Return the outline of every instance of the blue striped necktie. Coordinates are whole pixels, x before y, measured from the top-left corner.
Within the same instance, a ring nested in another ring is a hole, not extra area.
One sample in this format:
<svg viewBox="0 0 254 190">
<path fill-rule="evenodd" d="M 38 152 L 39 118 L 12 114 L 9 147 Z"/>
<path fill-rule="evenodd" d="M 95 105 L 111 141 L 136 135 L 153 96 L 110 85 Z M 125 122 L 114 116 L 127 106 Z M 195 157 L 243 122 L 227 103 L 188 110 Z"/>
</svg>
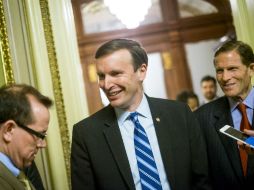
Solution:
<svg viewBox="0 0 254 190">
<path fill-rule="evenodd" d="M 158 172 L 151 147 L 146 133 L 144 129 L 139 122 L 138 117 L 138 112 L 134 112 L 130 114 L 130 118 L 132 122 L 133 122 L 135 126 L 134 131 L 134 143 L 137 162 L 142 190 L 162 190 L 162 188 Z"/>
</svg>

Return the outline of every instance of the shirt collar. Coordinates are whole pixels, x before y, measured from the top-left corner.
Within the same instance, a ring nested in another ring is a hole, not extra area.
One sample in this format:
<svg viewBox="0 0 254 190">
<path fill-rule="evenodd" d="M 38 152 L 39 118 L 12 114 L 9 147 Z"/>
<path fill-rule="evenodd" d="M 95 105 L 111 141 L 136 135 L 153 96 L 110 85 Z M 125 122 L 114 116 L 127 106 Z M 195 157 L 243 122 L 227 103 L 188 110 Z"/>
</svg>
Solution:
<svg viewBox="0 0 254 190">
<path fill-rule="evenodd" d="M 249 108 L 254 109 L 254 89 L 253 87 L 247 97 L 243 100 L 243 103 Z M 229 97 L 228 98 L 230 106 L 231 112 L 236 109 L 236 108 L 238 104 L 240 102 Z"/>
<path fill-rule="evenodd" d="M 151 114 L 148 102 L 146 97 L 144 93 L 141 101 L 141 102 L 138 107 L 135 111 L 139 113 L 139 115 L 140 115 L 146 118 L 151 118 Z M 121 125 L 124 123 L 124 122 L 129 116 L 131 112 L 118 108 L 114 108 L 118 121 Z"/>
<path fill-rule="evenodd" d="M 20 172 L 20 170 L 16 167 L 14 165 L 8 156 L 1 152 L 0 153 L 0 162 L 2 162 L 13 174 L 14 175 L 17 177 Z"/>
</svg>

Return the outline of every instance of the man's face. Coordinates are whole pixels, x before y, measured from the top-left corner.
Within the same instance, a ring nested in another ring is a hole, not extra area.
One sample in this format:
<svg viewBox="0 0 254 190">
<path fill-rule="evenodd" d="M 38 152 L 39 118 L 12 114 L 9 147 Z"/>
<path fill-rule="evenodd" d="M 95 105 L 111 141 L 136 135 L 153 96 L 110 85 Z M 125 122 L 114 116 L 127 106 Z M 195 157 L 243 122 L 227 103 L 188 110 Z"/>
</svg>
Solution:
<svg viewBox="0 0 254 190">
<path fill-rule="evenodd" d="M 199 104 L 197 99 L 193 97 L 189 97 L 187 100 L 187 103 L 191 110 L 194 111 L 197 109 Z"/>
<path fill-rule="evenodd" d="M 99 80 L 99 87 L 103 90 L 109 101 L 112 106 L 115 107 L 131 111 L 135 110 L 139 104 L 142 98 L 143 92 L 142 83 L 145 78 L 147 68 L 146 64 L 142 64 L 140 68 L 134 73 L 134 68 L 132 63 L 133 61 L 131 55 L 128 50 L 122 49 L 109 54 L 102 57 L 96 60 L 96 67 Z"/>
<path fill-rule="evenodd" d="M 209 81 L 203 81 L 201 84 L 201 88 L 203 95 L 205 98 L 206 99 L 209 101 L 213 100 L 215 98 L 217 91 L 216 84 L 213 84 L 215 83 L 211 80 L 207 80 Z"/>
<path fill-rule="evenodd" d="M 221 53 L 216 57 L 215 58 L 215 64 L 216 74 L 217 80 L 221 88 L 225 94 L 226 96 L 231 97 L 235 99 L 237 99 L 241 98 L 242 100 L 246 98 L 252 87 L 251 82 L 251 77 L 253 74 L 253 67 L 254 63 L 250 64 L 250 66 L 248 67 L 242 63 L 240 56 L 236 51 L 232 51 L 228 52 Z"/>
<path fill-rule="evenodd" d="M 32 161 L 34 160 L 37 153 L 39 149 L 47 147 L 46 146 L 46 141 L 39 138 L 16 125 L 16 126 L 13 131 L 13 135 L 10 143 L 9 144 L 9 149 L 8 147 L 9 155 L 13 162 L 18 168 L 22 169 L 31 165 Z M 29 96 L 29 98 L 31 105 L 34 120 L 32 124 L 26 126 L 34 130 L 43 134 L 46 134 L 48 128 L 49 120 L 49 112 L 47 108 L 36 100 L 33 96 Z"/>
</svg>

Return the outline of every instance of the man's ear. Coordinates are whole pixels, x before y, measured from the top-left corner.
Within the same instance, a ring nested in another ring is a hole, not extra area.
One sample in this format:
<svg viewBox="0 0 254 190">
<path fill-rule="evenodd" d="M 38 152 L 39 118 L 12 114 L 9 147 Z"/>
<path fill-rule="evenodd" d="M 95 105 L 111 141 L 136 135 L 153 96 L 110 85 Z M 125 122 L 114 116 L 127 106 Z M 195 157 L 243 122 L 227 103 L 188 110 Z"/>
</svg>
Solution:
<svg viewBox="0 0 254 190">
<path fill-rule="evenodd" d="M 249 65 L 250 71 L 252 73 L 250 73 L 253 78 L 254 74 L 254 63 L 252 63 Z"/>
<path fill-rule="evenodd" d="M 4 122 L 1 127 L 2 132 L 3 136 L 3 140 L 6 142 L 10 142 L 12 140 L 14 131 L 15 129 L 16 124 L 15 123 L 13 120 L 9 120 L 5 122 Z"/>
<path fill-rule="evenodd" d="M 145 79 L 147 70 L 147 64 L 143 63 L 139 68 L 138 70 L 139 74 L 139 79 L 142 81 Z"/>
</svg>

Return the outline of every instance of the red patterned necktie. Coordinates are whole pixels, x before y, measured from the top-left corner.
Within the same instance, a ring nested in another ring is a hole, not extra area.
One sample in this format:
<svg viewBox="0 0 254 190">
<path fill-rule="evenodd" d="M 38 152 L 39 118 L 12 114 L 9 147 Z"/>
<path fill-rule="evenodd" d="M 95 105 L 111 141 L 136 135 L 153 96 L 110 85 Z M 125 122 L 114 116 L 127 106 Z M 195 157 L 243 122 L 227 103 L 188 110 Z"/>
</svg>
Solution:
<svg viewBox="0 0 254 190">
<path fill-rule="evenodd" d="M 243 131 L 245 130 L 243 129 L 247 129 L 250 130 L 251 128 L 251 126 L 248 120 L 247 114 L 246 111 L 246 106 L 242 103 L 240 102 L 237 107 L 241 113 L 242 114 L 242 118 L 240 126 L 240 130 Z M 247 172 L 248 155 L 246 151 L 244 149 L 240 148 L 239 150 L 240 152 L 240 154 L 242 166 L 243 171 L 245 177 Z"/>
</svg>

